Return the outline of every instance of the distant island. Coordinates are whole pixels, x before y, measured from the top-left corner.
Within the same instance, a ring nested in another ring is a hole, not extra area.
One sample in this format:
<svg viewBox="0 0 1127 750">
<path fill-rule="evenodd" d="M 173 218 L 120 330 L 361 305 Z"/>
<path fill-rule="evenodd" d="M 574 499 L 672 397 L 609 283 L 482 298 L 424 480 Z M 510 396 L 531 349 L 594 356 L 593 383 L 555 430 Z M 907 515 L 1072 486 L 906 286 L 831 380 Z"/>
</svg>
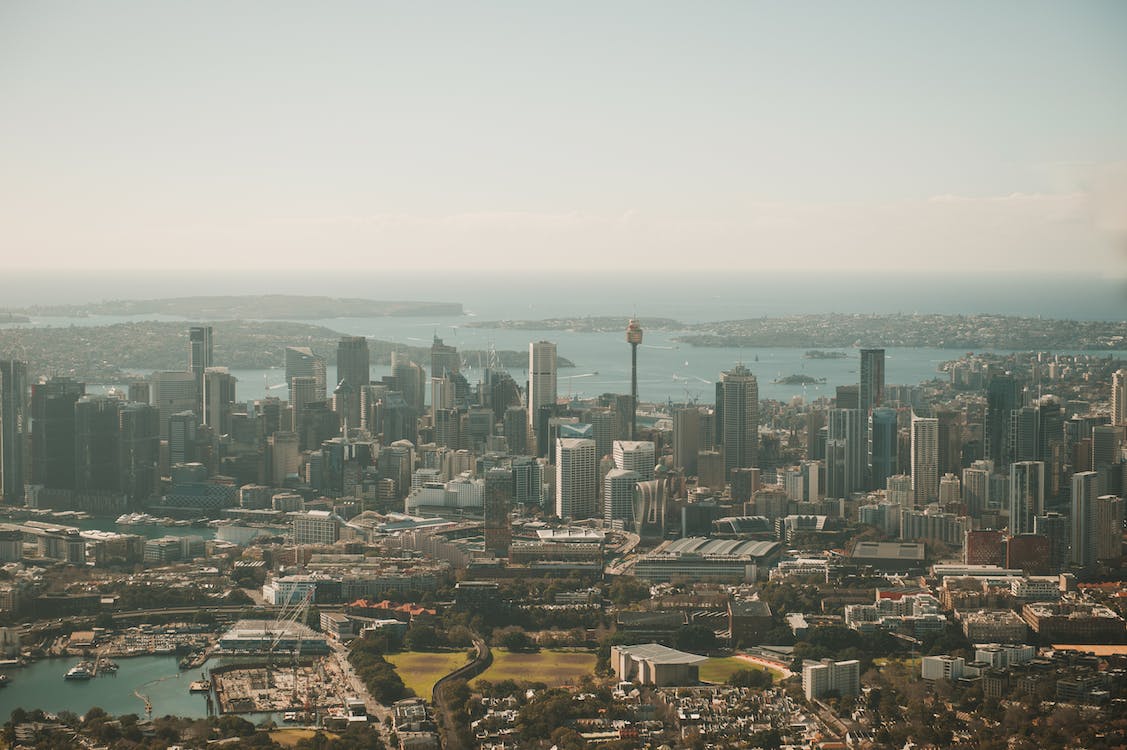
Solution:
<svg viewBox="0 0 1127 750">
<path fill-rule="evenodd" d="M 400 316 L 455 316 L 464 314 L 461 303 L 410 301 L 386 301 L 356 298 L 335 298 L 324 296 L 280 295 L 240 295 L 200 296 L 147 300 L 113 300 L 90 304 L 34 306 L 17 311 L 24 314 L 45 317 L 83 317 L 93 315 L 138 315 L 155 314 L 190 318 L 224 320 L 239 319 L 282 320 L 302 320 L 340 318 Z"/>
<path fill-rule="evenodd" d="M 849 355 L 843 352 L 835 351 L 809 350 L 804 353 L 804 358 L 809 359 L 844 359 L 849 358 Z"/>
<path fill-rule="evenodd" d="M 0 324 L 7 323 L 25 323 L 30 322 L 30 319 L 25 315 L 4 311 L 0 311 Z"/>
<path fill-rule="evenodd" d="M 187 325 L 178 322 L 144 321 L 101 326 L 29 327 L 0 328 L 0 352 L 19 351 L 28 362 L 32 375 L 49 374 L 66 375 L 90 383 L 113 384 L 157 370 L 184 370 L 187 366 Z M 342 334 L 326 327 L 287 321 L 230 321 L 210 322 L 214 329 L 214 362 L 234 369 L 255 370 L 282 366 L 285 346 L 309 346 L 329 363 L 335 363 L 337 344 Z M 409 346 L 376 339 L 368 339 L 373 365 L 390 365 L 392 351 L 397 351 L 426 366 L 430 360 L 430 347 Z M 502 366 L 514 369 L 527 368 L 528 352 L 505 350 L 496 353 Z M 466 362 L 488 361 L 488 352 L 468 350 L 459 352 Z M 558 368 L 574 367 L 569 359 L 557 357 Z"/>
<path fill-rule="evenodd" d="M 801 385 L 824 384 L 828 380 L 824 377 L 818 378 L 802 374 L 793 374 L 772 381 L 777 384 L 792 385 Z"/>
</svg>

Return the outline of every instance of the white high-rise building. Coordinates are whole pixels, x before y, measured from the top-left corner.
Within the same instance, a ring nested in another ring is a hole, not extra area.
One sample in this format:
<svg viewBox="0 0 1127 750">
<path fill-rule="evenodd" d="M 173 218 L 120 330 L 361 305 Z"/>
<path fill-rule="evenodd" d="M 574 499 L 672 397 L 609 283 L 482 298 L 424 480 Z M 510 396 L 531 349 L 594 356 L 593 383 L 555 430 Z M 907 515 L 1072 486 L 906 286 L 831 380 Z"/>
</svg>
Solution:
<svg viewBox="0 0 1127 750">
<path fill-rule="evenodd" d="M 854 696 L 860 692 L 860 672 L 858 660 L 836 662 L 831 659 L 824 659 L 818 662 L 805 660 L 802 671 L 802 684 L 807 700 L 813 700 L 832 692 L 843 698 Z"/>
<path fill-rule="evenodd" d="M 536 416 L 541 406 L 555 404 L 557 397 L 557 348 L 555 342 L 539 341 L 529 343 L 529 378 L 528 411 L 530 431 L 535 430 Z"/>
<path fill-rule="evenodd" d="M 911 424 L 911 461 L 913 498 L 917 505 L 923 505 L 937 499 L 939 479 L 938 468 L 938 420 L 934 418 L 921 418 L 913 414 Z"/>
<path fill-rule="evenodd" d="M 647 441 L 629 441 L 615 440 L 613 444 L 613 458 L 614 464 L 617 469 L 638 473 L 639 481 L 647 481 L 654 478 L 655 462 L 655 446 L 653 442 Z"/>
<path fill-rule="evenodd" d="M 579 520 L 590 518 L 595 515 L 597 504 L 598 461 L 596 455 L 596 444 L 594 440 L 582 438 L 558 438 L 556 446 L 556 514 L 560 519 Z"/>
<path fill-rule="evenodd" d="M 1011 535 L 1033 533 L 1035 516 L 1044 514 L 1045 468 L 1044 462 L 1034 461 L 1025 461 L 1012 464 L 1010 474 L 1009 526 Z"/>
<path fill-rule="evenodd" d="M 1111 405 L 1111 419 L 1113 425 L 1127 425 L 1127 369 L 1120 369 L 1112 374 Z"/>
<path fill-rule="evenodd" d="M 609 471 L 604 480 L 604 502 L 603 517 L 607 525 L 613 528 L 633 528 L 632 518 L 635 488 L 640 478 L 638 472 L 616 468 Z"/>
</svg>

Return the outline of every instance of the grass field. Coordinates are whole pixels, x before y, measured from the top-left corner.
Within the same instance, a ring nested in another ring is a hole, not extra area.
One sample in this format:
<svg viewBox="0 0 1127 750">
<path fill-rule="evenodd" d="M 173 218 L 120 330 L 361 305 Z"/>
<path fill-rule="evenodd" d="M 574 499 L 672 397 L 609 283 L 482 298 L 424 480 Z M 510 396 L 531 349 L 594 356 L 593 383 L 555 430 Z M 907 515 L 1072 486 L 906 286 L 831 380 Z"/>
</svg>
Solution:
<svg viewBox="0 0 1127 750">
<path fill-rule="evenodd" d="M 503 649 L 493 649 L 493 664 L 478 678 L 494 682 L 510 679 L 519 682 L 542 682 L 550 686 L 556 686 L 566 684 L 576 684 L 583 675 L 593 675 L 597 656 L 591 651 L 566 651 L 544 650 L 534 653 L 513 653 Z"/>
<path fill-rule="evenodd" d="M 444 652 L 407 652 L 388 654 L 385 658 L 393 664 L 407 687 L 412 689 L 417 696 L 429 700 L 434 683 L 441 678 L 467 663 L 466 650 Z"/>
<path fill-rule="evenodd" d="M 271 740 L 285 747 L 295 747 L 300 740 L 312 738 L 315 734 L 315 730 L 303 729 L 284 729 L 275 731 L 269 733 Z M 338 735 L 328 732 L 322 732 L 331 739 L 336 739 Z"/>
<path fill-rule="evenodd" d="M 700 681 L 714 683 L 725 683 L 732 674 L 745 669 L 756 669 L 771 672 L 773 678 L 777 681 L 778 675 L 770 670 L 745 660 L 734 657 L 715 657 L 700 665 L 699 670 Z"/>
</svg>

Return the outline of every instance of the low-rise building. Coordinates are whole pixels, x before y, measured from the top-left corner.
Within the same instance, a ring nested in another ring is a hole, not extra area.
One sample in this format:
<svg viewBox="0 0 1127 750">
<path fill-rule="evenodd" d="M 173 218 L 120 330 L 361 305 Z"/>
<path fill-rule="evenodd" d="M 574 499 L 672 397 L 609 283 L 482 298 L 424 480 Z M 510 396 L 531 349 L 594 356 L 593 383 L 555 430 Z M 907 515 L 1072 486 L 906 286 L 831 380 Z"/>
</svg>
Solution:
<svg viewBox="0 0 1127 750">
<path fill-rule="evenodd" d="M 661 687 L 666 686 L 692 685 L 699 682 L 699 665 L 707 660 L 707 657 L 680 651 L 655 643 L 626 646 L 611 646 L 611 662 L 619 681 L 635 681 L 641 684 Z"/>
<path fill-rule="evenodd" d="M 1015 613 L 1009 610 L 979 610 L 960 613 L 961 624 L 965 635 L 972 642 L 993 642 L 1022 643 L 1026 641 L 1028 633 L 1025 621 Z"/>
</svg>

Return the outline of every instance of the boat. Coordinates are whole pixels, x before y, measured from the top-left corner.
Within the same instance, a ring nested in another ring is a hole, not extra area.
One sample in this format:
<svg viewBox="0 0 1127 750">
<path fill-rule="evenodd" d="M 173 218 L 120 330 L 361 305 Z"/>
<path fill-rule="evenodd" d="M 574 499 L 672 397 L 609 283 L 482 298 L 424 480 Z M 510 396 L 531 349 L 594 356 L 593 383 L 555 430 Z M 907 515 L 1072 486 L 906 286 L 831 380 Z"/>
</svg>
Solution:
<svg viewBox="0 0 1127 750">
<path fill-rule="evenodd" d="M 283 715 L 283 721 L 292 723 L 298 721 L 297 714 L 298 713 L 290 711 L 292 712 L 285 712 Z"/>
<path fill-rule="evenodd" d="M 211 686 L 211 682 L 204 680 L 197 680 L 190 683 L 189 692 L 194 693 L 206 693 L 210 692 Z"/>
<path fill-rule="evenodd" d="M 66 672 L 65 677 L 66 680 L 89 680 L 94 676 L 87 662 L 82 662 Z"/>
<path fill-rule="evenodd" d="M 11 678 L 6 674 L 0 674 L 0 687 L 7 687 L 11 682 Z"/>
</svg>

